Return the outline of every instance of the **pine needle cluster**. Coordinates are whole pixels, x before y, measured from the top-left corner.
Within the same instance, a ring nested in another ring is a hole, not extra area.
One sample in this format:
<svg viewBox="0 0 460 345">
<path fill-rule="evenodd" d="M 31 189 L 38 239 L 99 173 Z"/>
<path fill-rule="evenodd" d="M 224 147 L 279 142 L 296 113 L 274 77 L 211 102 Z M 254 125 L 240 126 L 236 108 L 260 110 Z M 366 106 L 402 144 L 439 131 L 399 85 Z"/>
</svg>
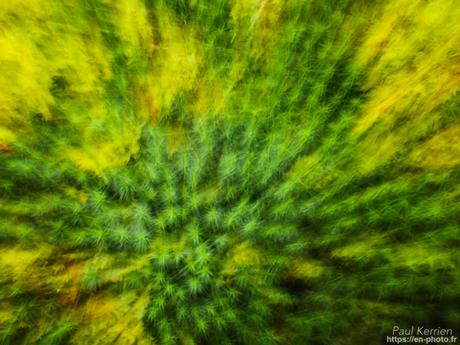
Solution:
<svg viewBox="0 0 460 345">
<path fill-rule="evenodd" d="M 0 344 L 29 344 L 288 345 L 321 344 L 380 344 L 396 325 L 453 328 L 460 326 L 459 299 L 460 190 L 459 7 L 451 0 L 370 2 L 366 1 L 123 0 L 29 1 L 16 0 L 0 6 L 0 304 Z"/>
</svg>

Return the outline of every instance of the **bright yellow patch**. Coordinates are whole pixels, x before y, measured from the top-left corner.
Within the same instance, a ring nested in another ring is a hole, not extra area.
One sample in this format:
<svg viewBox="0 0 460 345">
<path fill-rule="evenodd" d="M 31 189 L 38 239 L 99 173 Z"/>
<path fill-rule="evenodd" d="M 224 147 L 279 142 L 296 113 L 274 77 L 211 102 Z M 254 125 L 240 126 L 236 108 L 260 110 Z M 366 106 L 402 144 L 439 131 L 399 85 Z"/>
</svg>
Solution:
<svg viewBox="0 0 460 345">
<path fill-rule="evenodd" d="M 50 81 L 49 66 L 47 61 L 30 38 L 29 33 L 25 28 L 15 27 L 8 27 L 0 32 L 0 100 L 2 101 L 0 105 L 0 123 L 7 123 L 12 120 L 21 124 L 24 122 L 23 117 L 30 111 L 37 113 L 42 113 L 45 118 L 49 118 L 49 105 L 54 103 L 53 97 L 49 91 Z"/>
<path fill-rule="evenodd" d="M 460 64 L 454 58 L 460 54 L 460 8 L 455 0 L 436 0 L 431 2 L 403 0 L 392 0 L 380 9 L 375 23 L 369 30 L 356 55 L 356 63 L 367 70 L 365 89 L 370 90 L 368 100 L 363 109 L 350 136 L 361 135 L 378 121 L 380 126 L 372 130 L 359 146 L 363 166 L 369 171 L 391 158 L 398 149 L 403 148 L 406 143 L 420 133 L 419 123 L 426 121 L 436 107 L 448 99 L 460 86 Z M 395 131 L 393 127 L 397 120 L 402 118 L 406 119 Z"/>
<path fill-rule="evenodd" d="M 224 270 L 225 274 L 231 276 L 235 274 L 237 270 L 239 265 L 248 265 L 258 267 L 261 262 L 260 254 L 258 250 L 252 246 L 247 242 L 243 242 L 233 247 L 229 254 L 228 258 L 224 266 Z"/>
<path fill-rule="evenodd" d="M 132 58 L 138 55 L 144 55 L 143 58 L 147 58 L 147 54 L 149 54 L 153 48 L 153 43 L 152 28 L 148 20 L 148 14 L 143 1 L 137 0 L 118 0 L 113 2 L 114 7 L 115 25 L 117 35 L 120 37 L 123 43 L 123 47 L 128 57 Z"/>
<path fill-rule="evenodd" d="M 438 171 L 440 170 L 451 169 L 460 164 L 460 125 L 456 125 L 440 132 L 427 141 L 413 152 L 410 157 L 413 163 L 428 170 Z"/>
<path fill-rule="evenodd" d="M 286 174 L 289 178 L 290 177 L 301 179 L 307 176 L 313 169 L 319 165 L 321 160 L 321 156 L 317 150 L 315 153 L 305 156 L 299 158 Z"/>
<path fill-rule="evenodd" d="M 134 154 L 138 151 L 138 139 L 140 135 L 140 128 L 131 127 L 124 129 L 124 132 L 120 133 L 116 136 L 117 132 L 113 131 L 114 139 L 101 141 L 97 137 L 93 138 L 91 133 L 89 133 L 87 139 L 82 141 L 85 144 L 80 148 L 70 148 L 65 152 L 65 156 L 69 158 L 77 164 L 82 169 L 92 171 L 100 175 L 108 168 L 120 166 L 126 163 L 130 158 Z"/>
<path fill-rule="evenodd" d="M 392 264 L 400 266 L 405 266 L 415 270 L 425 266 L 429 267 L 431 270 L 436 269 L 450 269 L 455 270 L 456 266 L 455 259 L 455 254 L 453 250 L 443 249 L 432 247 L 426 244 L 411 244 L 407 245 L 401 245 L 390 255 L 388 257 L 392 262 Z"/>
<path fill-rule="evenodd" d="M 9 321 L 13 315 L 14 309 L 10 306 L 12 305 L 3 305 L 1 306 L 0 307 L 0 325 L 1 325 Z"/>
<path fill-rule="evenodd" d="M 203 62 L 201 46 L 197 39 L 195 30 L 190 26 L 184 26 L 179 23 L 168 9 L 161 7 L 159 10 L 158 23 L 161 34 L 161 40 L 158 45 L 154 47 L 153 62 L 150 75 L 148 77 L 148 92 L 152 101 L 151 110 L 153 118 L 157 119 L 158 112 L 164 107 L 170 106 L 176 95 L 181 91 L 187 91 L 192 89 L 195 85 L 199 70 Z"/>
<path fill-rule="evenodd" d="M 101 294 L 91 297 L 83 308 L 83 312 L 86 317 L 80 325 L 76 333 L 71 336 L 70 344 L 86 344 L 90 345 L 95 344 L 107 345 L 116 343 L 119 344 L 137 344 L 141 345 L 154 344 L 151 338 L 145 334 L 142 321 L 143 314 L 149 302 L 149 298 L 146 294 L 139 296 L 132 293 L 125 293 L 116 297 L 106 294 Z"/>
<path fill-rule="evenodd" d="M 291 263 L 288 274 L 293 277 L 301 279 L 314 278 L 321 276 L 325 272 L 325 268 L 320 261 L 315 260 L 311 260 L 296 258 L 291 259 Z"/>
<path fill-rule="evenodd" d="M 331 256 L 347 259 L 357 259 L 359 260 L 371 256 L 375 253 L 376 248 L 382 241 L 382 237 L 377 235 L 369 234 L 362 237 L 357 241 L 340 248 L 334 249 Z"/>
<path fill-rule="evenodd" d="M 19 248 L 21 247 L 2 248 L 0 252 L 0 270 L 14 280 L 27 280 L 27 278 L 34 269 L 33 268 L 34 263 L 40 258 L 41 259 L 48 257 L 51 252 L 50 248 L 44 245 L 43 245 L 38 249 L 32 249 L 28 250 Z"/>
</svg>

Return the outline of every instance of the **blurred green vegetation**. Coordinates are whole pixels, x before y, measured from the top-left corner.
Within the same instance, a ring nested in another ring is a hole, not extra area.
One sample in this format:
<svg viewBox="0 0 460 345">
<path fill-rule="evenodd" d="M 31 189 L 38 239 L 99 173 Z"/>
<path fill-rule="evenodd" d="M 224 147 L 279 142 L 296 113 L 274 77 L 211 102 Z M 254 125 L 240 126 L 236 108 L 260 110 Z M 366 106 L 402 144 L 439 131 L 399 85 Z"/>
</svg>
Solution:
<svg viewBox="0 0 460 345">
<path fill-rule="evenodd" d="M 456 0 L 324 1 L 266 0 L 75 0 L 10 0 L 0 3 L 0 344 L 157 344 L 161 345 L 382 344 L 394 325 L 457 328 L 460 324 L 459 298 L 460 286 L 460 97 L 460 8 Z"/>
</svg>

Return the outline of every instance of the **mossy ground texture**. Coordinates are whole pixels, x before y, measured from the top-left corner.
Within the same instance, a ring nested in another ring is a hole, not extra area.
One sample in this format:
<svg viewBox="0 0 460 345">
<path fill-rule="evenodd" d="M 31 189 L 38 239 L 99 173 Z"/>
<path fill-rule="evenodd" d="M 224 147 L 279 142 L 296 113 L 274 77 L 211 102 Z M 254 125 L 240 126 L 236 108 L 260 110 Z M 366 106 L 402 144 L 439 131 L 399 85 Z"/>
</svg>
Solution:
<svg viewBox="0 0 460 345">
<path fill-rule="evenodd" d="M 460 333 L 460 7 L 457 0 L 189 0 L 0 0 L 0 344 L 239 345 L 382 344 L 394 325 L 452 328 Z"/>
</svg>

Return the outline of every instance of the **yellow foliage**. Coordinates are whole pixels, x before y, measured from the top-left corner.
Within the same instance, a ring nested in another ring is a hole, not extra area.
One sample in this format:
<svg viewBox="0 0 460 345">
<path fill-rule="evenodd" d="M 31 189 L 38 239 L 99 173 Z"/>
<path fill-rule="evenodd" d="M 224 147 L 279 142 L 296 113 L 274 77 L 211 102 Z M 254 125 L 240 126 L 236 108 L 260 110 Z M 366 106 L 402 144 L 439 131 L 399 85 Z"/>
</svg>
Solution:
<svg viewBox="0 0 460 345">
<path fill-rule="evenodd" d="M 389 159 L 399 149 L 403 148 L 404 140 L 408 138 L 394 133 L 390 133 L 382 138 L 378 136 L 374 135 L 367 136 L 360 142 L 359 147 L 358 157 L 363 157 L 360 161 L 360 171 L 364 173 L 371 172 L 375 167 Z"/>
<path fill-rule="evenodd" d="M 8 27 L 0 32 L 0 100 L 2 100 L 0 107 L 0 122 L 5 123 L 10 122 L 24 124 L 25 120 L 24 116 L 29 111 L 42 113 L 45 118 L 49 117 L 49 105 L 54 103 L 53 98 L 48 89 L 50 85 L 50 76 L 48 72 L 48 63 L 31 39 L 27 29 L 17 27 Z"/>
<path fill-rule="evenodd" d="M 181 26 L 175 19 L 173 15 L 168 9 L 161 7 L 159 10 L 158 23 L 161 34 L 161 41 L 154 48 L 153 60 L 150 73 L 148 76 L 148 91 L 151 101 L 151 114 L 154 118 L 161 109 L 170 105 L 174 99 L 178 92 L 191 90 L 195 85 L 197 76 L 203 59 L 201 50 L 201 46 L 197 39 L 195 30 L 190 26 Z"/>
<path fill-rule="evenodd" d="M 323 188 L 335 181 L 340 174 L 340 172 L 335 170 L 331 171 L 324 171 L 321 164 L 322 154 L 322 150 L 320 149 L 313 153 L 314 154 L 304 156 L 298 159 L 294 165 L 286 172 L 286 177 L 295 179 L 295 180 L 306 188 Z"/>
<path fill-rule="evenodd" d="M 297 160 L 293 166 L 291 167 L 287 173 L 287 177 L 292 177 L 300 179 L 309 175 L 310 172 L 316 167 L 317 167 L 320 162 L 321 158 L 320 152 L 316 151 L 315 153 L 301 157 Z"/>
<path fill-rule="evenodd" d="M 225 93 L 224 82 L 221 80 L 217 80 L 213 81 L 208 81 L 200 82 L 197 86 L 197 96 L 192 106 L 195 113 L 199 116 L 203 116 L 207 111 L 211 109 L 216 112 L 220 112 L 223 108 L 225 103 Z"/>
<path fill-rule="evenodd" d="M 69 284 L 65 287 L 61 293 L 59 300 L 61 304 L 65 305 L 67 304 L 74 303 L 77 299 L 79 295 L 79 291 L 80 279 L 82 271 L 82 266 L 80 263 L 76 263 L 70 265 L 66 267 L 62 275 L 67 278 Z"/>
<path fill-rule="evenodd" d="M 64 155 L 72 160 L 82 169 L 92 171 L 99 175 L 102 174 L 105 169 L 122 165 L 126 163 L 134 153 L 138 152 L 138 143 L 136 139 L 138 138 L 138 132 L 137 130 L 133 136 L 133 132 L 127 132 L 113 140 L 109 141 L 95 141 L 87 140 L 82 148 L 71 148 L 65 151 Z"/>
<path fill-rule="evenodd" d="M 97 103 L 104 102 L 100 97 L 103 90 L 104 81 L 108 79 L 111 74 L 108 59 L 111 55 L 103 45 L 101 36 L 99 32 L 95 31 L 90 39 L 85 39 L 79 35 L 72 33 L 62 33 L 55 38 L 54 46 L 52 46 L 54 55 L 53 59 L 49 61 L 50 65 L 49 76 L 63 74 L 69 84 L 69 90 L 84 95 L 89 98 L 81 98 L 82 101 L 87 102 L 91 100 Z"/>
<path fill-rule="evenodd" d="M 394 31 L 389 42 L 377 64 L 373 65 L 368 76 L 368 85 L 376 87 L 370 98 L 371 102 L 364 112 L 369 118 L 364 120 L 358 125 L 356 130 L 360 132 L 367 127 L 366 123 L 371 122 L 373 118 L 400 116 L 399 112 L 410 109 L 419 116 L 430 113 L 432 109 L 446 99 L 460 84 L 460 64 L 454 62 L 453 57 L 460 52 L 460 25 L 457 19 L 460 14 L 459 8 L 455 1 L 439 0 L 431 3 L 412 1 L 400 1 L 402 5 L 399 21 L 400 28 Z M 413 16 L 413 26 L 407 29 L 403 27 L 403 18 Z M 389 11 L 395 9 L 390 6 Z"/>
<path fill-rule="evenodd" d="M 16 122 L 25 122 L 28 112 L 41 113 L 45 119 L 50 117 L 49 106 L 55 103 L 50 91 L 53 76 L 64 76 L 69 85 L 69 89 L 76 93 L 86 93 L 89 99 L 96 99 L 101 90 L 103 81 L 110 77 L 110 69 L 108 61 L 109 53 L 103 46 L 101 34 L 98 30 L 93 30 L 89 38 L 83 39 L 81 33 L 71 31 L 70 29 L 62 30 L 61 27 L 52 25 L 53 20 L 66 21 L 61 17 L 68 13 L 58 6 L 49 7 L 47 2 L 31 2 L 38 3 L 41 8 L 49 10 L 35 12 L 27 11 L 20 12 L 21 20 L 34 27 L 33 33 L 24 25 L 11 19 L 0 33 L 0 58 L 2 62 L 0 69 L 0 95 L 2 111 L 0 115 L 2 120 L 12 119 Z M 42 48 L 37 42 L 46 41 L 46 49 Z M 31 6 L 27 0 L 23 5 Z"/>
<path fill-rule="evenodd" d="M 240 21 L 246 17 L 250 16 L 254 16 L 256 12 L 261 5 L 262 1 L 263 0 L 234 0 L 233 3 L 231 12 L 232 18 L 235 22 L 239 22 Z"/>
<path fill-rule="evenodd" d="M 104 317 L 108 316 L 117 312 L 117 307 L 115 302 L 115 298 L 110 296 L 103 296 L 99 295 L 90 298 L 86 303 L 84 308 L 84 314 L 91 318 L 95 318 Z"/>
<path fill-rule="evenodd" d="M 382 241 L 382 237 L 378 235 L 372 234 L 371 233 L 363 236 L 357 241 L 342 247 L 336 249 L 332 252 L 332 256 L 348 259 L 362 259 L 371 256 L 375 253 L 377 247 Z"/>
<path fill-rule="evenodd" d="M 386 3 L 376 16 L 375 22 L 367 33 L 355 57 L 355 62 L 366 71 L 366 83 L 364 88 L 369 90 L 368 102 L 362 107 L 361 113 L 351 134 L 352 137 L 361 135 L 378 121 L 379 125 L 366 135 L 373 136 L 364 139 L 359 145 L 362 163 L 368 171 L 390 159 L 397 150 L 420 133 L 413 130 L 415 124 L 424 123 L 432 114 L 434 109 L 448 99 L 460 86 L 460 64 L 456 58 L 460 53 L 460 8 L 455 0 L 436 0 L 431 2 L 403 0 L 393 0 Z M 406 119 L 395 131 L 394 126 L 397 120 Z"/>
<path fill-rule="evenodd" d="M 95 268 L 99 270 L 103 270 L 108 269 L 113 266 L 114 263 L 116 259 L 116 256 L 114 255 L 105 254 L 101 253 L 102 254 L 95 255 L 91 258 L 85 262 L 85 269 L 90 269 Z"/>
<path fill-rule="evenodd" d="M 325 273 L 325 268 L 320 261 L 316 260 L 303 259 L 299 258 L 292 258 L 288 274 L 294 278 L 303 279 L 313 278 L 321 276 Z"/>
<path fill-rule="evenodd" d="M 231 249 L 228 255 L 228 257 L 224 265 L 224 274 L 231 276 L 235 274 L 239 266 L 244 265 L 248 265 L 256 267 L 260 265 L 261 261 L 260 254 L 258 250 L 252 246 L 247 242 L 242 242 Z"/>
<path fill-rule="evenodd" d="M 166 253 L 171 252 L 178 253 L 182 252 L 186 246 L 186 234 L 184 234 L 181 239 L 176 236 L 156 236 L 154 240 L 152 240 L 150 247 L 151 256 L 154 257 L 160 256 Z"/>
<path fill-rule="evenodd" d="M 87 200 L 87 196 L 84 192 L 73 187 L 69 187 L 65 189 L 65 194 L 72 199 L 76 200 L 84 204 Z"/>
<path fill-rule="evenodd" d="M 281 36 L 280 27 L 280 17 L 282 12 L 284 0 L 264 0 L 260 2 L 260 6 L 252 19 L 254 23 L 254 27 L 255 31 L 254 36 L 254 40 L 252 50 L 254 56 L 259 57 L 271 51 L 275 46 Z"/>
<path fill-rule="evenodd" d="M 79 345 L 84 344 L 92 345 L 113 344 L 154 344 L 153 340 L 145 334 L 143 326 L 142 319 L 145 309 L 149 302 L 149 299 L 147 295 L 138 296 L 133 293 L 125 293 L 116 297 L 106 294 L 95 295 L 88 300 L 82 311 L 85 316 L 76 333 L 72 335 L 70 343 Z"/>
<path fill-rule="evenodd" d="M 104 281 L 117 282 L 121 281 L 124 276 L 129 273 L 141 270 L 144 267 L 149 265 L 150 261 L 150 255 L 146 255 L 142 256 L 133 258 L 133 260 L 129 260 L 125 267 L 111 269 L 105 272 L 104 277 Z"/>
<path fill-rule="evenodd" d="M 410 158 L 414 164 L 429 170 L 437 171 L 440 170 L 451 169 L 459 164 L 460 164 L 460 124 L 446 129 L 438 133 L 428 140 L 422 145 L 412 152 Z"/>
<path fill-rule="evenodd" d="M 122 40 L 127 56 L 131 58 L 136 55 L 150 53 L 153 48 L 153 44 L 152 29 L 148 21 L 148 14 L 143 2 L 139 0 L 119 0 L 114 2 L 113 0 L 115 20 L 115 26 L 117 34 Z"/>
<path fill-rule="evenodd" d="M 5 145 L 8 143 L 12 142 L 15 138 L 16 137 L 13 131 L 2 126 L 0 126 L 0 145 Z"/>
<path fill-rule="evenodd" d="M 414 244 L 402 245 L 396 248 L 392 254 L 387 257 L 393 262 L 391 263 L 400 266 L 405 266 L 415 270 L 419 269 L 423 266 L 427 266 L 431 269 L 450 269 L 454 270 L 456 267 L 454 250 L 443 249 L 431 247 L 423 242 L 419 244 L 415 243 Z"/>
<path fill-rule="evenodd" d="M 112 51 L 105 45 L 100 28 L 81 18 L 79 5 L 71 2 L 30 1 L 17 0 L 1 4 L 0 11 L 1 18 L 4 22 L 0 34 L 0 143 L 9 143 L 28 128 L 29 116 L 39 112 L 46 121 L 52 117 L 50 107 L 55 105 L 55 100 L 50 91 L 56 78 L 62 78 L 66 84 L 66 94 L 70 101 L 60 101 L 60 106 L 74 129 L 81 132 L 82 145 L 63 152 L 64 158 L 70 158 L 84 169 L 93 171 L 99 174 L 106 168 L 125 163 L 133 153 L 137 151 L 136 141 L 139 133 L 139 124 L 131 125 L 124 122 L 124 126 L 106 126 L 108 133 L 104 139 L 94 128 L 100 128 L 101 121 L 106 125 L 113 122 L 106 103 L 105 84 L 112 76 L 110 61 L 112 57 Z M 138 52 L 150 52 L 152 41 L 145 8 L 140 2 L 126 1 L 114 3 L 114 16 L 119 35 L 129 53 Z M 72 18 L 72 25 L 62 25 L 68 22 Z"/>
<path fill-rule="evenodd" d="M 0 304 L 0 326 L 10 320 L 13 314 L 14 310 L 11 305 L 4 303 L 5 304 Z"/>
<path fill-rule="evenodd" d="M 0 270 L 11 279 L 15 280 L 27 280 L 33 270 L 34 263 L 40 258 L 45 258 L 49 256 L 51 252 L 50 248 L 44 245 L 37 249 L 24 249 L 17 247 L 2 248 L 0 252 Z"/>
<path fill-rule="evenodd" d="M 4 19 L 7 15 L 16 14 L 21 14 L 29 18 L 33 18 L 35 19 L 43 16 L 49 13 L 52 9 L 52 3 L 44 1 L 38 0 L 9 0 L 0 2 L 0 18 Z"/>
<path fill-rule="evenodd" d="M 253 35 L 252 40 L 251 54 L 257 58 L 268 55 L 276 45 L 279 40 L 281 33 L 280 19 L 282 12 L 288 5 L 285 0 L 234 0 L 231 13 L 233 25 L 237 28 L 246 17 L 250 22 L 250 31 Z M 237 79 L 240 74 L 236 70 L 232 72 Z M 245 51 L 244 46 L 236 51 Z"/>
<path fill-rule="evenodd" d="M 395 27 L 396 27 L 401 12 L 401 8 L 399 11 L 394 10 L 395 1 L 387 3 L 387 7 L 381 9 L 377 7 L 376 8 L 368 9 L 369 15 L 374 21 L 374 25 L 368 30 L 367 35 L 364 40 L 356 55 L 356 62 L 361 66 L 371 63 L 373 59 L 378 55 L 388 42 Z M 399 6 L 404 7 L 405 4 L 398 4 Z M 361 10 L 358 7 L 355 11 Z"/>
</svg>

